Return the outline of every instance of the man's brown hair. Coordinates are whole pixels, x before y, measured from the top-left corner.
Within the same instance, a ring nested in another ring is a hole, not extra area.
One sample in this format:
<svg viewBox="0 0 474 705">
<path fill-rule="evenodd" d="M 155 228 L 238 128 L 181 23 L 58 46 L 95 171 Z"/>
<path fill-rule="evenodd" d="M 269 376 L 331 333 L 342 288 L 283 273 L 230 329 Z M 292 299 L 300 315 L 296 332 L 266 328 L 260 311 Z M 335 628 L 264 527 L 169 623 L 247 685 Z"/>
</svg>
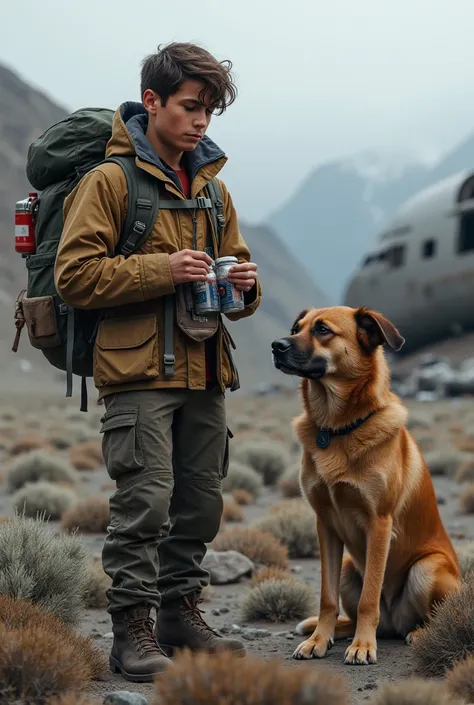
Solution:
<svg viewBox="0 0 474 705">
<path fill-rule="evenodd" d="M 205 85 L 200 95 L 200 100 L 209 99 L 210 107 L 217 114 L 222 114 L 228 106 L 233 103 L 237 95 L 237 91 L 231 71 L 233 63 L 229 60 L 219 61 L 206 50 L 194 44 L 173 42 L 163 47 L 159 46 L 157 52 L 146 57 L 142 62 L 141 79 L 141 97 L 149 88 L 160 96 L 162 105 L 166 105 L 168 98 L 179 90 L 184 81 L 189 80 L 202 81 Z"/>
</svg>

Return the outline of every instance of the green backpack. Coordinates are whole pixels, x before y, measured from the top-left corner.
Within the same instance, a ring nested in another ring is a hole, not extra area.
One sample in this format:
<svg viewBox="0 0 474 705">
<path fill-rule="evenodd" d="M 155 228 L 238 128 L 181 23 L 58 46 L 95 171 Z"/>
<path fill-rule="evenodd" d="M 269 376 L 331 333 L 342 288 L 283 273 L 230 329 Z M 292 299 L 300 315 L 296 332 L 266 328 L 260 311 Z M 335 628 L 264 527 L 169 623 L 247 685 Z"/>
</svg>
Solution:
<svg viewBox="0 0 474 705">
<path fill-rule="evenodd" d="M 81 398 L 81 411 L 87 411 L 87 390 L 86 377 L 93 377 L 93 349 L 98 326 L 102 317 L 102 311 L 73 308 L 62 301 L 56 290 L 54 279 L 54 265 L 63 227 L 63 202 L 85 174 L 103 162 L 116 162 L 123 170 L 127 181 L 129 209 L 114 255 L 129 256 L 147 240 L 161 208 L 186 209 L 211 208 L 218 244 L 222 236 L 224 225 L 223 201 L 219 183 L 215 178 L 208 184 L 206 197 L 184 200 L 160 200 L 156 179 L 135 165 L 135 156 L 117 156 L 105 158 L 106 145 L 111 136 L 114 111 L 102 108 L 85 108 L 74 112 L 49 128 L 30 145 L 27 157 L 26 174 L 30 183 L 40 194 L 35 223 L 36 253 L 26 256 L 27 288 L 20 293 L 15 306 L 15 322 L 17 333 L 12 350 L 17 353 L 21 330 L 26 323 L 30 344 L 41 351 L 52 366 L 66 372 L 66 397 L 72 396 L 72 374 L 82 377 Z M 174 372 L 173 333 L 173 297 L 168 295 L 165 308 L 165 375 L 172 376 Z"/>
</svg>

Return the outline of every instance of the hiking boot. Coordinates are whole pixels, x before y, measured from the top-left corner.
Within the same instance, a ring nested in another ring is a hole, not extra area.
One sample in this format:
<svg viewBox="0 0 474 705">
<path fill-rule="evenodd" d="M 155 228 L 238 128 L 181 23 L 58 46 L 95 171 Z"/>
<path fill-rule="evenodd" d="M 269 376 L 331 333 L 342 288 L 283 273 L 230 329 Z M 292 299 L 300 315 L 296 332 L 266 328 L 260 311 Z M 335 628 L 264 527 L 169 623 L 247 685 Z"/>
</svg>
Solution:
<svg viewBox="0 0 474 705">
<path fill-rule="evenodd" d="M 111 616 L 114 639 L 109 660 L 111 670 L 115 673 L 121 673 L 125 679 L 134 682 L 152 682 L 157 674 L 165 670 L 172 662 L 162 651 L 158 645 L 154 634 L 153 621 L 150 617 L 150 607 L 145 604 L 140 604 L 119 612 L 113 612 Z"/>
<path fill-rule="evenodd" d="M 199 605 L 202 601 L 198 596 L 189 595 L 163 605 L 158 611 L 155 632 L 157 640 L 160 646 L 167 655 L 171 656 L 176 649 L 188 648 L 192 651 L 205 651 L 209 653 L 224 651 L 232 652 L 238 656 L 245 656 L 245 645 L 238 639 L 224 638 L 204 621 Z"/>
</svg>

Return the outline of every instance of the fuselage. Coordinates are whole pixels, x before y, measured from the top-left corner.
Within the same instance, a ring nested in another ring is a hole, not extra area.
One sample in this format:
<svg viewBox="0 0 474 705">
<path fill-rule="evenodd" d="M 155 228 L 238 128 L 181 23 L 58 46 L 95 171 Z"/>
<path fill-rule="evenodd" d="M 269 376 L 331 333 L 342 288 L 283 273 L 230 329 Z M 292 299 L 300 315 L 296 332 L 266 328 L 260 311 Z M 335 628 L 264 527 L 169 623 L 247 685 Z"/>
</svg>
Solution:
<svg viewBox="0 0 474 705">
<path fill-rule="evenodd" d="M 415 195 L 401 207 L 388 227 L 379 235 L 375 244 L 349 282 L 344 299 L 344 304 L 352 307 L 365 306 L 381 311 L 394 323 L 406 339 L 402 352 L 410 352 L 435 341 L 456 335 L 474 328 L 474 171 L 464 171 L 439 182 Z"/>
</svg>

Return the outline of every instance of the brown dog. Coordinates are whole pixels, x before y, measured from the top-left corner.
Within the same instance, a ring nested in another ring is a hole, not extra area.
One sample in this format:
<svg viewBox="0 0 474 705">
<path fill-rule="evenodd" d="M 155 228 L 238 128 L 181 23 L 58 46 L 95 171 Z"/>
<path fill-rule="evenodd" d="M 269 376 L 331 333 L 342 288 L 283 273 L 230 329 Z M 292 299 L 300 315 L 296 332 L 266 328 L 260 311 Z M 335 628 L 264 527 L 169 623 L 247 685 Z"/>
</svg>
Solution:
<svg viewBox="0 0 474 705">
<path fill-rule="evenodd" d="M 460 583 L 460 571 L 456 554 L 440 518 L 432 481 L 418 446 L 406 428 L 407 410 L 390 388 L 390 374 L 383 350 L 383 343 L 397 351 L 405 341 L 392 323 L 378 312 L 341 306 L 303 311 L 295 322 L 290 336 L 272 343 L 274 365 L 284 373 L 303 377 L 301 388 L 304 411 L 295 421 L 295 429 L 303 447 L 300 481 L 303 492 L 316 513 L 321 560 L 321 593 L 319 617 L 311 617 L 297 625 L 298 634 L 312 634 L 295 650 L 294 659 L 323 658 L 336 638 L 353 638 L 345 653 L 345 664 L 376 663 L 376 637 L 404 637 L 408 644 L 429 615 L 433 605 L 457 589 Z M 339 594 L 347 618 L 339 618 Z M 349 554 L 343 558 L 344 546 Z"/>
</svg>

